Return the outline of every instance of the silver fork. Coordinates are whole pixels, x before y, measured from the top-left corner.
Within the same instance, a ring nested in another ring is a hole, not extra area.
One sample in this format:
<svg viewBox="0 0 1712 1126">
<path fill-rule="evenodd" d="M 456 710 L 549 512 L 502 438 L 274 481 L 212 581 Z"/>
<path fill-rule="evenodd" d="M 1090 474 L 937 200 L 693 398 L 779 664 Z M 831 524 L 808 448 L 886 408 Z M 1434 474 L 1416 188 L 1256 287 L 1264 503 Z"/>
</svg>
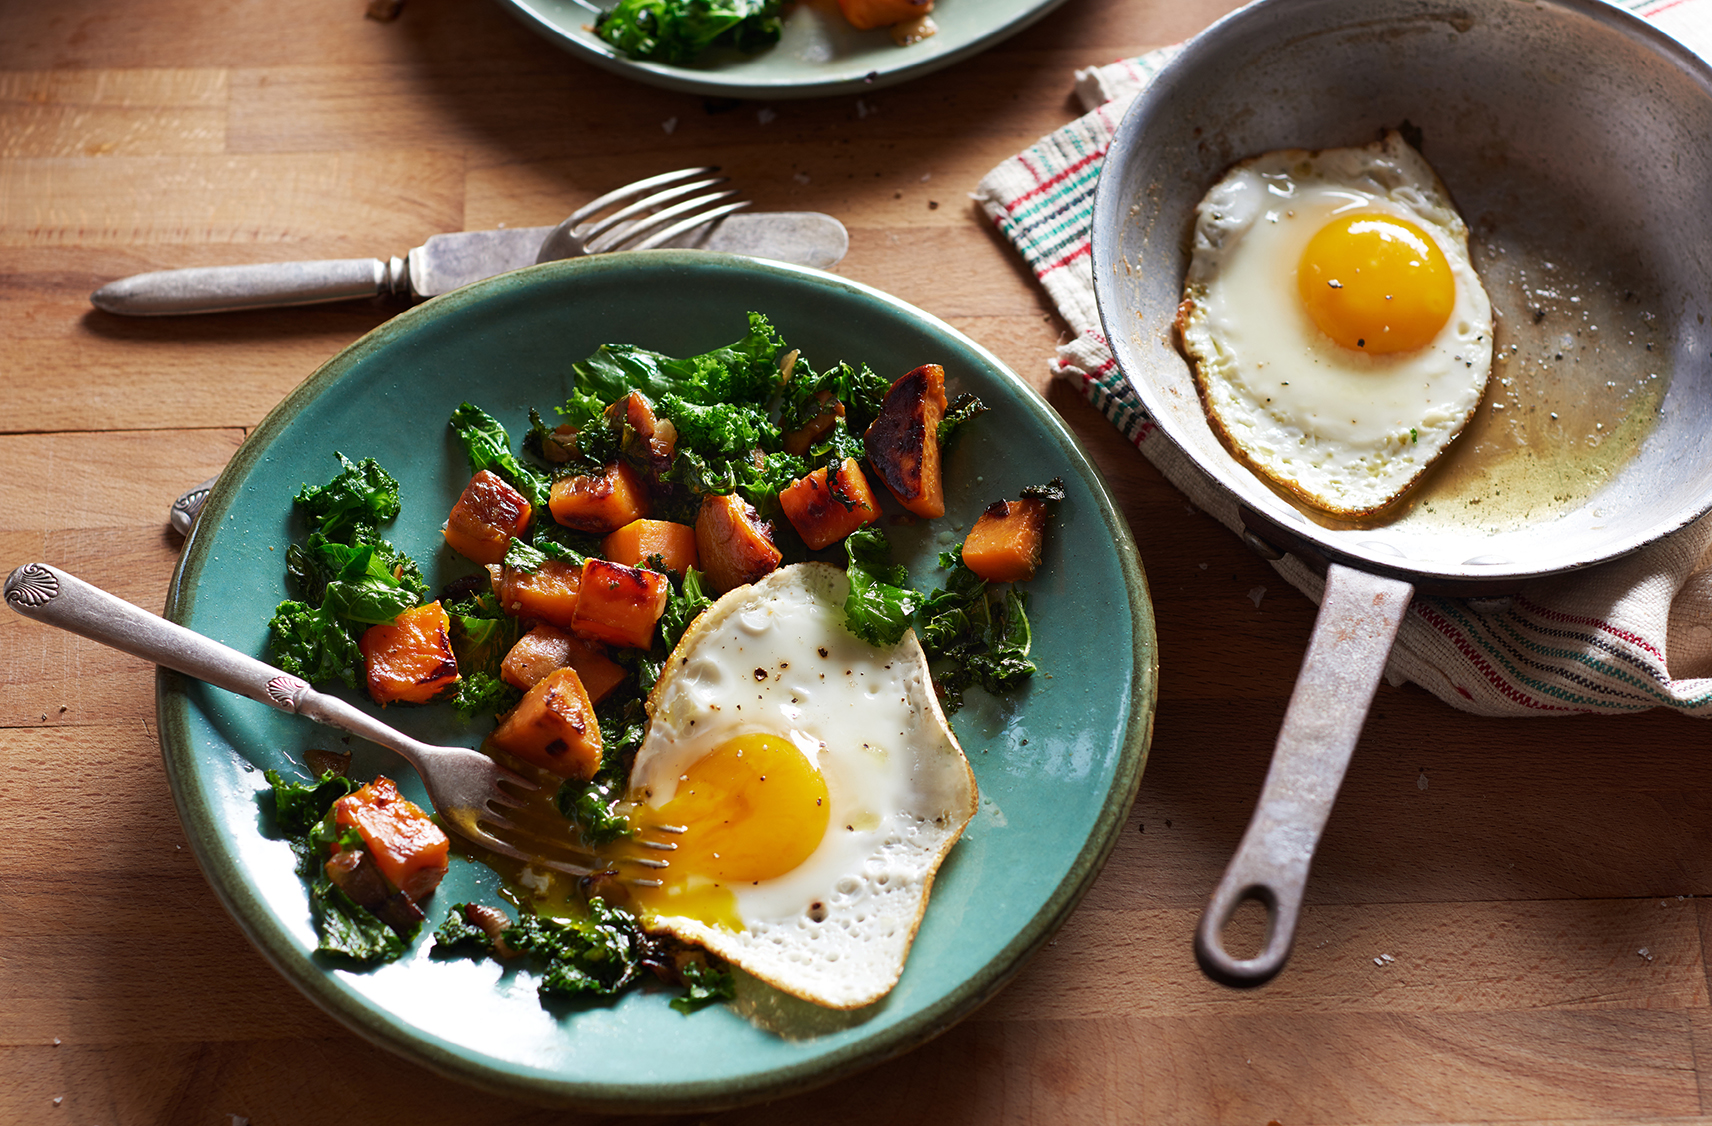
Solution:
<svg viewBox="0 0 1712 1126">
<path fill-rule="evenodd" d="M 416 769 L 441 820 L 460 835 L 491 851 L 578 876 L 596 872 L 592 856 L 567 861 L 519 848 L 488 830 L 521 831 L 505 814 L 523 804 L 502 783 L 526 793 L 538 790 L 538 785 L 470 748 L 427 745 L 396 730 L 343 700 L 314 690 L 301 679 L 140 608 L 50 565 L 32 562 L 14 570 L 4 585 L 4 600 L 20 615 L 61 628 L 282 710 L 352 733 L 399 753 Z M 636 861 L 648 868 L 665 867 L 664 862 Z"/>
<path fill-rule="evenodd" d="M 728 181 L 726 177 L 711 177 L 718 167 L 709 166 L 684 169 L 647 178 L 600 196 L 566 218 L 545 237 L 537 257 L 538 263 L 591 254 L 627 250 L 652 249 L 748 206 L 748 201 L 724 202 L 739 194 L 733 190 L 704 191 Z M 588 222 L 603 210 L 628 201 L 628 205 L 598 221 Z"/>
</svg>

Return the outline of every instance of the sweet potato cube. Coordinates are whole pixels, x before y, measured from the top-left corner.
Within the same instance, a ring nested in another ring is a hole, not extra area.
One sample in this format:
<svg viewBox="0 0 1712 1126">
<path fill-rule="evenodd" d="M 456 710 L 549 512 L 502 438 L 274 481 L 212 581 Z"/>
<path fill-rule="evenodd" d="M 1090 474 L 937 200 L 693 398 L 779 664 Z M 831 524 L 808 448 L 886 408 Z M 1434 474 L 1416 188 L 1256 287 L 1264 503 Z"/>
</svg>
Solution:
<svg viewBox="0 0 1712 1126">
<path fill-rule="evenodd" d="M 443 534 L 449 546 L 472 561 L 482 564 L 498 563 L 503 559 L 512 537 L 521 535 L 529 526 L 533 512 L 532 506 L 515 488 L 491 471 L 483 470 L 474 475 L 450 513 Z"/>
<path fill-rule="evenodd" d="M 845 406 L 828 391 L 817 392 L 816 400 L 822 404 L 821 411 L 802 426 L 783 435 L 783 447 L 785 452 L 801 457 L 816 442 L 835 426 L 837 419 L 845 416 Z"/>
<path fill-rule="evenodd" d="M 932 11 L 934 0 L 838 0 L 839 6 L 847 21 L 857 30 L 870 30 L 917 18 Z"/>
<path fill-rule="evenodd" d="M 827 468 L 821 467 L 779 492 L 779 503 L 787 517 L 810 549 L 818 550 L 841 540 L 851 532 L 880 518 L 880 511 L 859 462 L 853 458 L 845 458 L 833 480 L 837 490 L 837 495 L 829 488 Z M 847 507 L 845 501 L 854 501 L 853 506 Z"/>
<path fill-rule="evenodd" d="M 651 644 L 655 625 L 665 608 L 671 592 L 670 580 L 660 573 L 599 559 L 589 559 L 584 566 L 574 631 L 583 636 L 626 647 L 648 648 Z"/>
<path fill-rule="evenodd" d="M 370 625 L 358 642 L 365 661 L 367 685 L 371 698 L 382 707 L 394 702 L 427 703 L 458 681 L 458 670 L 449 637 L 449 618 L 438 601 L 401 612 L 392 623 Z"/>
<path fill-rule="evenodd" d="M 628 466 L 618 463 L 606 467 L 603 473 L 560 478 L 552 484 L 548 505 L 554 517 L 560 524 L 583 531 L 604 535 L 648 514 L 648 499 L 645 486 Z"/>
<path fill-rule="evenodd" d="M 399 794 L 394 782 L 383 776 L 340 799 L 334 804 L 335 822 L 342 828 L 356 828 L 365 848 L 389 883 L 415 903 L 436 889 L 448 868 L 449 839 L 421 808 Z"/>
<path fill-rule="evenodd" d="M 897 380 L 886 393 L 879 415 L 866 431 L 865 439 L 870 461 L 883 483 L 905 509 L 921 517 L 938 518 L 945 513 L 937 430 L 947 407 L 942 366 L 930 364 L 919 367 Z"/>
<path fill-rule="evenodd" d="M 602 745 L 600 731 L 589 697 L 575 670 L 562 667 L 533 686 L 494 731 L 490 739 L 495 747 L 562 777 L 581 780 L 591 779 L 601 764 Z"/>
<path fill-rule="evenodd" d="M 1037 499 L 1024 499 L 1015 501 L 998 501 L 985 509 L 966 538 L 962 550 L 963 561 L 976 575 L 990 582 L 1017 582 L 1030 580 L 1040 561 L 1048 512 L 1047 502 Z"/>
<path fill-rule="evenodd" d="M 501 664 L 501 678 L 525 692 L 556 669 L 568 667 L 576 670 L 592 703 L 597 704 L 625 678 L 625 670 L 606 656 L 599 646 L 552 625 L 542 624 L 536 626 L 516 642 Z"/>
<path fill-rule="evenodd" d="M 666 569 L 681 577 L 687 569 L 697 567 L 697 554 L 694 528 L 688 525 L 649 519 L 638 519 L 608 535 L 602 542 L 602 553 L 611 561 L 631 566 L 640 566 L 655 554 L 661 556 Z"/>
<path fill-rule="evenodd" d="M 568 629 L 574 621 L 582 576 L 582 567 L 564 560 L 547 560 L 537 570 L 529 571 L 512 567 L 490 568 L 490 574 L 497 570 L 494 589 L 503 611 L 511 616 L 546 622 Z"/>
<path fill-rule="evenodd" d="M 776 569 L 783 557 L 772 541 L 770 528 L 747 503 L 734 494 L 709 495 L 704 498 L 695 527 L 696 541 L 701 568 L 712 591 L 720 594 L 755 581 Z"/>
</svg>

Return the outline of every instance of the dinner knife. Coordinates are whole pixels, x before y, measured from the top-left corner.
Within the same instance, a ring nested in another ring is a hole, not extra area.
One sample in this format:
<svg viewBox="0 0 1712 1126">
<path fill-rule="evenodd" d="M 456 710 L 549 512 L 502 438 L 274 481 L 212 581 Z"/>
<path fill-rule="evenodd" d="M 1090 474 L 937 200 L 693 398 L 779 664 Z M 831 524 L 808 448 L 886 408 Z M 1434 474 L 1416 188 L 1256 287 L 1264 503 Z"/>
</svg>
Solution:
<svg viewBox="0 0 1712 1126">
<path fill-rule="evenodd" d="M 422 301 L 497 274 L 534 264 L 551 225 L 438 234 L 403 257 L 351 259 L 175 269 L 135 275 L 106 284 L 91 295 L 92 305 L 108 313 L 133 316 L 179 315 L 315 304 L 380 296 Z M 665 246 L 739 254 L 825 269 L 841 260 L 848 248 L 848 233 L 839 219 L 817 212 L 737 213 L 668 241 Z"/>
</svg>

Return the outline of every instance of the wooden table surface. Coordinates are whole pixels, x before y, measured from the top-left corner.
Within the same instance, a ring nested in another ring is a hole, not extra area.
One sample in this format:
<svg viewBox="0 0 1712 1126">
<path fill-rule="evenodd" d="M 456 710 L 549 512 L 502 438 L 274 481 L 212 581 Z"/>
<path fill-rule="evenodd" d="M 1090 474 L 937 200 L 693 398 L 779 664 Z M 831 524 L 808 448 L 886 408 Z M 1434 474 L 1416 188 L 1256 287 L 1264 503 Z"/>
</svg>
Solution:
<svg viewBox="0 0 1712 1126">
<path fill-rule="evenodd" d="M 1273 985 L 1242 994 L 1205 981 L 1189 949 L 1194 923 L 1250 815 L 1313 616 L 1311 605 L 1164 482 L 1070 387 L 1048 384 L 1045 364 L 1065 328 L 1027 271 L 966 196 L 987 169 L 1073 117 L 1072 71 L 1183 38 L 1222 12 L 1229 0 L 1073 0 L 1032 29 L 949 71 L 863 97 L 725 105 L 629 83 L 560 53 L 491 2 L 410 0 L 394 23 L 365 20 L 363 0 L 65 0 L 0 5 L 0 567 L 47 559 L 152 609 L 161 607 L 181 542 L 164 520 L 172 498 L 222 467 L 253 425 L 315 367 L 390 315 L 376 303 L 144 322 L 93 312 L 86 295 L 112 278 L 161 267 L 398 253 L 438 231 L 553 222 L 597 193 L 650 172 L 719 162 L 762 209 L 822 209 L 849 225 L 852 249 L 837 272 L 910 300 L 982 341 L 1043 391 L 1104 472 L 1142 547 L 1158 621 L 1161 673 L 1156 729 L 1140 796 L 1110 863 L 1058 937 L 988 1006 L 929 1044 L 858 1077 L 770 1105 L 674 1120 L 732 1123 L 1179 1123 L 1712 1122 L 1712 1017 L 1703 934 L 1712 923 L 1712 727 L 1674 714 L 1510 720 L 1465 716 L 1415 687 L 1381 688 L 1315 866 L 1293 962 Z M 0 1123 L 509 1123 L 593 1120 L 493 1098 L 368 1045 L 311 1005 L 251 948 L 205 884 L 178 825 L 157 749 L 151 666 L 0 613 Z"/>
</svg>

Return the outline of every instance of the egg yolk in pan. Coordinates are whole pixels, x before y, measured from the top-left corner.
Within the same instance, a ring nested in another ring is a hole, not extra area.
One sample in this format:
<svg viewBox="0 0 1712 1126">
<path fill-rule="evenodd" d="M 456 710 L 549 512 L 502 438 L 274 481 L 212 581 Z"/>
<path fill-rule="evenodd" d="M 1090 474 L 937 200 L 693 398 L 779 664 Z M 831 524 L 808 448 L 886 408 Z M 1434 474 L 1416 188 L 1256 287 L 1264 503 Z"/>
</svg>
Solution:
<svg viewBox="0 0 1712 1126">
<path fill-rule="evenodd" d="M 1435 241 L 1409 220 L 1386 215 L 1356 214 L 1336 218 L 1314 234 L 1303 251 L 1296 276 L 1302 303 L 1320 330 L 1344 347 L 1379 354 L 1417 351 L 1432 341 L 1448 321 L 1456 300 L 1456 287 L 1451 268 Z"/>
</svg>

